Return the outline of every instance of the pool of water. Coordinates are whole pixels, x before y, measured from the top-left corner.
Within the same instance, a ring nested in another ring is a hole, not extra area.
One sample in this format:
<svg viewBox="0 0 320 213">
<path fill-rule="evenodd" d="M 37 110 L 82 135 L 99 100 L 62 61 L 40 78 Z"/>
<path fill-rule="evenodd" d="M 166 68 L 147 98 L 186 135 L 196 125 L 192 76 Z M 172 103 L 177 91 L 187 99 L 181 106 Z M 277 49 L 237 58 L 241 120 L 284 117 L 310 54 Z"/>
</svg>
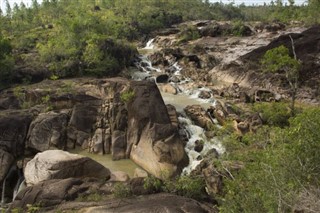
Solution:
<svg viewBox="0 0 320 213">
<path fill-rule="evenodd" d="M 133 177 L 135 169 L 138 168 L 139 168 L 139 166 L 135 164 L 132 160 L 128 159 L 124 159 L 116 161 L 113 161 L 112 158 L 111 154 L 102 155 L 90 153 L 86 150 L 84 150 L 80 148 L 77 148 L 73 150 L 67 150 L 71 153 L 78 154 L 84 156 L 89 157 L 94 160 L 98 162 L 104 166 L 112 171 L 121 171 L 125 172 L 131 177 Z"/>
</svg>

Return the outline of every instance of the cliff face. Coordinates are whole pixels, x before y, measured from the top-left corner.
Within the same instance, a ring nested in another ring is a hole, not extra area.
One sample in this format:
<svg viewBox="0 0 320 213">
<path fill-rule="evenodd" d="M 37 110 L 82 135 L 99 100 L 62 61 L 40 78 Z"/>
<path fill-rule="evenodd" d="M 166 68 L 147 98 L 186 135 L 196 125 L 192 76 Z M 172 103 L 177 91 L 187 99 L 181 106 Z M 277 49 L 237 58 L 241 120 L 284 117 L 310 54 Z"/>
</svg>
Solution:
<svg viewBox="0 0 320 213">
<path fill-rule="evenodd" d="M 155 84 L 151 82 L 131 82 L 122 78 L 113 78 L 109 79 L 80 79 L 49 81 L 45 81 L 38 84 L 2 91 L 0 95 L 0 149 L 1 153 L 0 164 L 0 183 L 4 180 L 12 165 L 17 164 L 18 168 L 23 168 L 27 161 L 37 153 L 50 149 L 58 149 L 69 150 L 79 146 L 91 152 L 99 154 L 111 154 L 114 160 L 130 158 L 147 171 L 160 178 L 170 177 L 180 173 L 186 155 L 184 150 L 184 146 L 179 137 L 177 127 L 172 125 L 167 109 Z"/>
</svg>

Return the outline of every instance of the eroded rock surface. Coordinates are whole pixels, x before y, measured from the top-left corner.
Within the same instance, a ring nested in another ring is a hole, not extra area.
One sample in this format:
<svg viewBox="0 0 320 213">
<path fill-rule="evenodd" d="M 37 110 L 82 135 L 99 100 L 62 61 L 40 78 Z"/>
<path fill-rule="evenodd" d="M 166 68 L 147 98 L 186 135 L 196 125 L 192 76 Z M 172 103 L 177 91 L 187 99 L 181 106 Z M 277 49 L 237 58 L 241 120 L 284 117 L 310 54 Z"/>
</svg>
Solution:
<svg viewBox="0 0 320 213">
<path fill-rule="evenodd" d="M 154 82 L 145 81 L 139 82 L 131 82 L 125 78 L 95 79 L 85 78 L 81 79 L 46 81 L 17 89 L 9 89 L 1 92 L 0 97 L 1 108 L 0 115 L 0 149 L 14 158 L 12 162 L 19 158 L 32 158 L 36 153 L 52 149 L 62 149 L 66 150 L 80 147 L 93 153 L 102 154 L 111 154 L 114 160 L 130 158 L 148 172 L 162 178 L 162 173 L 169 177 L 179 174 L 183 166 L 183 162 L 187 162 L 183 144 L 178 136 L 177 121 L 171 109 L 170 116 L 157 87 Z M 17 101 L 12 104 L 8 103 L 9 98 Z M 7 170 L 7 166 L 3 166 L 4 177 Z"/>
<path fill-rule="evenodd" d="M 154 83 L 138 82 L 132 82 L 131 84 L 134 92 L 137 98 L 128 103 L 128 131 L 127 136 L 128 144 L 128 148 L 131 149 L 130 158 L 148 172 L 161 179 L 172 176 L 181 172 L 186 155 L 184 150 L 184 146 L 179 137 L 177 128 L 172 124 L 166 107 L 162 99 L 159 91 Z"/>
<path fill-rule="evenodd" d="M 25 168 L 24 173 L 27 185 L 34 185 L 40 182 L 53 179 L 65 179 L 73 177 L 91 177 L 103 179 L 110 179 L 110 171 L 99 163 L 95 161 L 90 158 L 75 154 L 73 154 L 60 150 L 49 150 L 37 154 L 32 160 L 28 162 Z"/>
</svg>

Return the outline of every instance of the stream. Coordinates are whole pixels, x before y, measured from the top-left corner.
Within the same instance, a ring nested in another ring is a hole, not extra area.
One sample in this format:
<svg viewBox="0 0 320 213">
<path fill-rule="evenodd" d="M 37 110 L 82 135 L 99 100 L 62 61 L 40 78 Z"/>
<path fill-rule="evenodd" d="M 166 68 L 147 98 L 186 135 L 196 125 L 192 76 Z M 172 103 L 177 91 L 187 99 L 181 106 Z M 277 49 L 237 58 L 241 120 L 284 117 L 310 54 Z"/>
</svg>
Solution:
<svg viewBox="0 0 320 213">
<path fill-rule="evenodd" d="M 177 90 L 177 94 L 173 94 L 161 92 L 161 94 L 165 104 L 170 104 L 174 106 L 179 116 L 179 131 L 184 131 L 188 141 L 186 142 L 185 150 L 189 158 L 189 165 L 183 169 L 183 174 L 189 174 L 201 161 L 208 151 L 215 149 L 220 154 L 224 152 L 224 148 L 216 137 L 209 139 L 205 136 L 204 129 L 194 124 L 188 116 L 184 113 L 184 108 L 189 105 L 200 105 L 205 109 L 215 104 L 215 100 L 213 98 L 207 99 L 202 99 L 198 98 L 199 92 L 209 90 L 206 88 L 190 88 L 189 84 L 191 80 L 182 76 L 180 72 L 182 69 L 176 61 L 172 61 L 171 68 L 172 72 L 171 77 L 174 76 L 184 79 L 178 82 L 180 83 L 169 83 Z M 152 66 L 152 62 L 148 59 L 148 55 L 156 51 L 155 46 L 153 43 L 154 38 L 147 42 L 145 47 L 139 50 L 140 54 L 139 60 L 136 63 L 136 68 L 131 69 L 131 75 L 133 80 L 147 80 L 156 81 L 156 76 L 160 74 L 165 74 L 165 72 L 158 68 Z M 125 171 L 130 177 L 134 176 L 135 169 L 140 167 L 129 159 L 124 159 L 117 161 L 113 161 L 111 154 L 103 155 L 94 154 L 80 148 L 73 150 L 68 150 L 72 153 L 78 154 L 89 157 L 98 162 L 112 171 Z M 3 189 L 7 189 L 6 185 L 12 178 L 11 176 L 15 175 L 16 183 L 13 193 L 13 198 L 20 191 L 23 186 L 23 177 L 16 168 L 12 168 L 12 172 L 9 172 L 3 183 Z M 1 197 L 0 210 L 9 203 L 5 195 L 5 190 L 2 190 Z M 199 152 L 195 151 L 196 143 L 200 141 L 203 145 L 203 149 Z M 212 120 L 216 123 L 218 122 L 214 119 Z"/>
<path fill-rule="evenodd" d="M 184 113 L 184 108 L 189 105 L 201 105 L 205 109 L 215 104 L 215 100 L 213 98 L 207 99 L 201 99 L 197 97 L 201 91 L 208 91 L 207 88 L 191 88 L 187 85 L 192 82 L 191 80 L 182 76 L 180 72 L 182 69 L 176 61 L 173 61 L 170 68 L 173 72 L 172 76 L 180 77 L 178 78 L 184 79 L 178 83 L 170 83 L 178 92 L 176 95 L 163 92 L 161 94 L 165 104 L 170 104 L 174 106 L 179 116 L 178 118 L 183 130 L 188 134 L 188 141 L 185 148 L 189 158 L 189 165 L 183 170 L 183 174 L 189 174 L 201 162 L 202 158 L 209 150 L 214 149 L 220 154 L 224 153 L 224 149 L 217 137 L 210 139 L 206 138 L 204 129 L 194 124 L 188 116 Z M 154 39 L 150 39 L 147 43 L 145 47 L 139 50 L 142 55 L 139 57 L 140 61 L 136 63 L 138 69 L 131 75 L 134 80 L 151 80 L 156 81 L 155 76 L 160 73 L 165 75 L 165 72 L 158 68 L 152 66 L 152 62 L 148 59 L 148 55 L 156 51 L 154 43 Z M 202 152 L 196 152 L 194 149 L 196 145 L 196 141 L 202 141 L 204 145 Z M 217 123 L 215 119 L 212 120 Z"/>
</svg>

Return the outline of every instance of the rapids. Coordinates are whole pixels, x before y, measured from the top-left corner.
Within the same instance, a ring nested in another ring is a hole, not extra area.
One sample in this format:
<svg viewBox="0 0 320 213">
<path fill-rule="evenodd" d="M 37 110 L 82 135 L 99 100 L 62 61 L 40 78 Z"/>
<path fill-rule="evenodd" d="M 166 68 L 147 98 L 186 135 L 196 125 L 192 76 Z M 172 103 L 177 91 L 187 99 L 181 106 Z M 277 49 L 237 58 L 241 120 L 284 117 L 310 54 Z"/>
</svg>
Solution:
<svg viewBox="0 0 320 213">
<path fill-rule="evenodd" d="M 212 98 L 204 100 L 197 97 L 201 91 L 207 91 L 207 88 L 191 88 L 187 85 L 191 80 L 182 76 L 184 80 L 177 83 L 169 83 L 177 89 L 178 93 L 177 95 L 161 92 L 164 103 L 174 105 L 179 115 L 179 123 L 182 128 L 188 135 L 188 141 L 185 147 L 186 152 L 189 158 L 189 165 L 183 169 L 183 174 L 189 174 L 200 163 L 202 159 L 209 150 L 214 149 L 220 154 L 224 153 L 224 148 L 221 144 L 218 138 L 208 139 L 205 135 L 204 129 L 194 124 L 191 120 L 184 112 L 184 108 L 187 106 L 196 104 L 201 106 L 206 109 L 215 104 L 215 100 Z M 154 39 L 150 39 L 147 43 L 145 47 L 141 49 L 140 53 L 144 54 L 139 57 L 140 60 L 136 63 L 137 70 L 131 75 L 134 80 L 155 80 L 155 75 L 158 73 L 166 73 L 162 70 L 152 66 L 152 62 L 148 58 L 148 54 L 149 54 L 155 51 Z M 181 77 L 181 71 L 182 69 L 177 62 L 172 62 L 170 70 L 173 70 L 172 75 Z M 201 141 L 204 146 L 203 150 L 199 153 L 194 150 L 196 141 Z M 212 120 L 217 124 L 216 120 Z"/>
</svg>

